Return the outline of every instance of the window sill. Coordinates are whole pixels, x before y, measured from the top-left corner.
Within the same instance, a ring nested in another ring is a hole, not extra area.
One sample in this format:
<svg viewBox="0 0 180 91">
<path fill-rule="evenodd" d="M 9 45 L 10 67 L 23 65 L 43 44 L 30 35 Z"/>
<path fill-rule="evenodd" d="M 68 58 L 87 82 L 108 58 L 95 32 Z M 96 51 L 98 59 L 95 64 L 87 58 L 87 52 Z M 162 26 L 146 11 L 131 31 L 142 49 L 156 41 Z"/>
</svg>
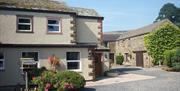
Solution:
<svg viewBox="0 0 180 91">
<path fill-rule="evenodd" d="M 62 35 L 64 33 L 60 32 L 47 32 L 47 34 L 58 34 Z"/>
<path fill-rule="evenodd" d="M 71 71 L 80 72 L 81 74 L 82 70 L 80 69 L 76 69 L 78 70 L 74 69 L 75 70 L 72 69 L 67 71 Z"/>
<path fill-rule="evenodd" d="M 16 33 L 35 33 L 32 31 L 16 31 Z"/>
</svg>

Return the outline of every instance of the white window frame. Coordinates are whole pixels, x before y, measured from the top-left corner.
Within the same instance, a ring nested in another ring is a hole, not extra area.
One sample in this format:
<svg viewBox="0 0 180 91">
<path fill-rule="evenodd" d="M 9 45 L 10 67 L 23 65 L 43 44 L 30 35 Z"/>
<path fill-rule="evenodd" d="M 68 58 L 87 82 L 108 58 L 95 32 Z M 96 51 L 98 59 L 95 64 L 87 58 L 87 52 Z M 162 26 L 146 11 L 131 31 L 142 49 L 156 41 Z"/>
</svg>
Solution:
<svg viewBox="0 0 180 91">
<path fill-rule="evenodd" d="M 62 23 L 61 19 L 55 18 L 47 18 L 47 32 L 50 33 L 61 33 L 62 30 L 61 29 L 62 25 L 61 27 L 61 21 Z M 59 31 L 49 31 L 48 26 L 58 26 L 59 27 Z M 54 20 L 58 21 L 58 24 L 48 24 L 49 19 L 50 20 Z"/>
<path fill-rule="evenodd" d="M 5 56 L 4 52 L 2 52 L 3 56 L 3 59 L 0 59 L 0 61 L 4 62 L 3 63 L 3 67 L 0 67 L 0 70 L 4 70 L 5 68 Z"/>
<path fill-rule="evenodd" d="M 21 51 L 21 58 L 23 58 L 22 55 L 23 52 L 37 52 L 38 54 L 38 61 L 36 62 L 39 62 L 39 51 Z"/>
<path fill-rule="evenodd" d="M 82 67 L 81 56 L 81 52 L 77 51 L 67 51 L 66 54 L 66 58 L 67 66 L 67 70 L 80 72 L 82 71 Z M 70 52 L 78 52 L 80 57 L 80 59 L 78 60 L 67 60 L 67 53 Z M 68 69 L 68 62 L 79 62 L 79 69 Z"/>
<path fill-rule="evenodd" d="M 17 16 L 17 31 L 18 31 L 22 32 L 20 31 L 25 32 L 32 32 L 33 31 L 32 28 L 32 23 L 33 25 L 32 20 L 33 22 L 32 17 L 28 16 Z M 19 26 L 19 24 L 24 25 L 30 25 L 30 30 L 19 30 L 18 24 Z M 19 23 L 19 19 L 29 19 L 30 21 L 30 23 Z"/>
</svg>

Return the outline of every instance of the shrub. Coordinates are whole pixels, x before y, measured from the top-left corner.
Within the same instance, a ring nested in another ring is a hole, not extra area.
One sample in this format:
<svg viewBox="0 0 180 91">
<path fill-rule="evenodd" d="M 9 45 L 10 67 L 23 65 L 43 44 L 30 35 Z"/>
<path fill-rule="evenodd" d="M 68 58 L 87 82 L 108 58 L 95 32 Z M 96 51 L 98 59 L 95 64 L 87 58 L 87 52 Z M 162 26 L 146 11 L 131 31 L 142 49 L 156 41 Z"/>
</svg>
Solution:
<svg viewBox="0 0 180 91">
<path fill-rule="evenodd" d="M 52 71 L 45 71 L 40 75 L 42 76 L 35 77 L 32 81 L 33 83 L 38 85 L 38 91 L 44 91 L 46 89 L 57 89 L 54 91 L 58 90 L 56 91 L 72 91 L 78 89 L 83 88 L 85 84 L 85 80 L 83 76 L 82 76 L 78 73 L 71 71 L 56 72 Z"/>
<path fill-rule="evenodd" d="M 166 50 L 164 53 L 164 64 L 170 67 L 174 66 L 171 64 L 176 63 L 180 63 L 180 48 L 176 48 L 172 50 Z"/>
<path fill-rule="evenodd" d="M 42 68 L 33 68 L 30 72 L 29 70 L 28 78 L 29 80 L 33 80 L 34 78 L 39 76 L 45 71 L 46 71 L 48 70 L 44 67 L 40 67 Z M 32 84 L 32 82 L 29 82 L 29 84 Z"/>
<path fill-rule="evenodd" d="M 36 77 L 41 75 L 44 71 L 46 71 L 48 70 L 44 67 L 40 67 L 42 68 L 36 68 L 32 69 L 31 74 L 32 72 L 32 76 Z"/>
<path fill-rule="evenodd" d="M 180 71 L 180 48 L 176 48 L 172 50 L 168 50 L 164 52 L 164 64 L 167 65 L 167 66 L 172 68 L 172 71 Z"/>
<path fill-rule="evenodd" d="M 119 55 L 116 56 L 116 63 L 122 65 L 122 64 L 124 60 L 124 58 L 122 54 L 120 52 Z"/>
<path fill-rule="evenodd" d="M 42 76 L 35 77 L 32 81 L 33 83 L 38 85 L 38 91 L 43 91 L 47 88 L 50 88 L 48 89 L 53 88 L 57 88 L 59 85 L 60 84 L 59 79 L 57 79 L 56 73 L 52 71 L 45 71 L 40 75 Z"/>
<path fill-rule="evenodd" d="M 59 78 L 59 80 L 60 78 L 62 82 L 63 81 L 65 83 L 73 84 L 77 89 L 83 88 L 85 85 L 85 81 L 84 77 L 79 74 L 79 73 L 71 71 L 65 71 L 61 72 L 57 74 Z"/>
<path fill-rule="evenodd" d="M 180 71 L 180 63 L 174 63 L 172 68 L 174 72 L 175 71 Z"/>
<path fill-rule="evenodd" d="M 163 64 L 167 65 L 168 67 L 172 67 L 172 60 L 174 59 L 172 59 L 175 54 L 175 50 L 166 50 L 164 53 L 164 60 Z"/>
</svg>

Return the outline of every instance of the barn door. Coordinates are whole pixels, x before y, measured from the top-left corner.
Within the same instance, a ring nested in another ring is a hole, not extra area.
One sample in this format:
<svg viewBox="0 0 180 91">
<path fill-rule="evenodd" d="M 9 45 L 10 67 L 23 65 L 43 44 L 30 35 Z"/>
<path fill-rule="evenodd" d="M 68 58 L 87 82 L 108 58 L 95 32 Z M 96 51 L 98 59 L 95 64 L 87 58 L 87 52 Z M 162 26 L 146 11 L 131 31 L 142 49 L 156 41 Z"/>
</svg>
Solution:
<svg viewBox="0 0 180 91">
<path fill-rule="evenodd" d="M 143 62 L 143 52 L 142 51 L 138 51 L 137 53 L 136 51 L 136 66 L 140 67 L 144 67 Z"/>
</svg>

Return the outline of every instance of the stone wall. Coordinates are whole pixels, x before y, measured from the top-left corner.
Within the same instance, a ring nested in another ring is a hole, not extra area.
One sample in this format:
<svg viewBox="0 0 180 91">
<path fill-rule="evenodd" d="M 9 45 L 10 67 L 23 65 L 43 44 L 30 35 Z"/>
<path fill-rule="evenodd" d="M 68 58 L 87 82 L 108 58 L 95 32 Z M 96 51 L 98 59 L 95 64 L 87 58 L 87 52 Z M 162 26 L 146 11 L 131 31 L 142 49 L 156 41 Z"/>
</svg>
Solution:
<svg viewBox="0 0 180 91">
<path fill-rule="evenodd" d="M 144 44 L 144 36 L 146 35 L 141 35 L 139 36 L 133 37 L 125 39 L 123 39 L 116 41 L 116 45 L 115 49 L 116 47 L 115 55 L 120 54 L 118 53 L 122 53 L 122 54 L 124 57 L 124 64 L 127 65 L 131 65 L 136 66 L 136 51 L 142 51 L 143 53 L 143 59 L 144 67 L 151 67 L 152 65 L 152 59 L 147 53 L 146 48 Z"/>
</svg>

